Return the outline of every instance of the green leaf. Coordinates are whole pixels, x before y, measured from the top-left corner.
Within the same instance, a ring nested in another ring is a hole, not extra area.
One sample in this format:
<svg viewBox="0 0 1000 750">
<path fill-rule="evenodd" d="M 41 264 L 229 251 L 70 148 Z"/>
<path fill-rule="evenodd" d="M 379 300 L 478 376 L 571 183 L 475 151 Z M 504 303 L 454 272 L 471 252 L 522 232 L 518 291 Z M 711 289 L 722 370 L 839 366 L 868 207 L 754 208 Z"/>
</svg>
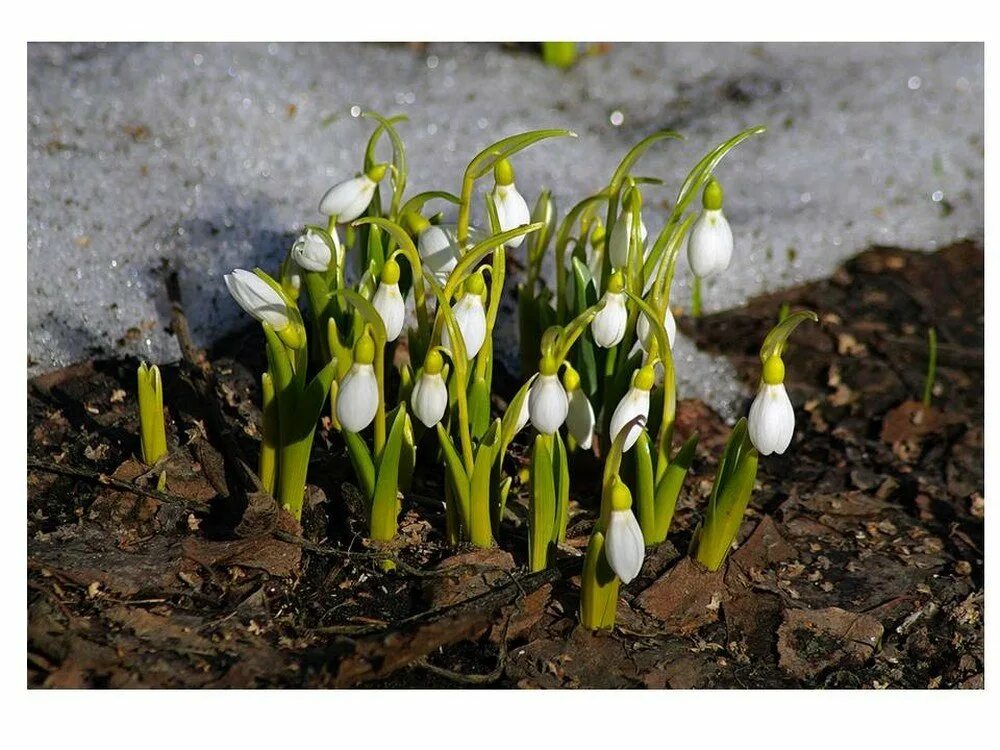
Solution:
<svg viewBox="0 0 1000 750">
<path fill-rule="evenodd" d="M 635 490 L 634 501 L 636 508 L 636 515 L 643 534 L 644 540 L 647 546 L 656 542 L 655 535 L 655 507 L 654 500 L 655 492 L 653 470 L 653 463 L 650 440 L 644 429 L 640 434 L 632 450 L 635 467 Z"/>
<path fill-rule="evenodd" d="M 468 529 L 470 521 L 470 479 L 463 466 L 462 460 L 455 448 L 446 430 L 439 422 L 436 426 L 440 445 L 445 459 L 445 465 L 451 479 L 453 491 L 457 494 L 459 503 L 460 517 L 464 526 Z"/>
<path fill-rule="evenodd" d="M 477 451 L 470 486 L 469 526 L 470 542 L 479 547 L 491 547 L 493 543 L 491 512 L 491 476 L 499 430 L 499 420 L 495 420 Z"/>
<path fill-rule="evenodd" d="M 376 479 L 371 507 L 369 532 L 372 539 L 385 541 L 393 538 L 396 534 L 399 505 L 398 495 L 399 483 L 399 472 L 406 427 L 409 418 L 405 407 L 402 403 L 398 408 L 384 448 L 378 459 Z"/>
<path fill-rule="evenodd" d="M 554 543 L 565 543 L 569 516 L 569 499 L 570 481 L 568 457 L 564 442 L 558 431 L 553 436 L 553 441 L 555 448 L 553 459 L 553 474 L 555 494 L 555 525 L 553 539 Z"/>
<path fill-rule="evenodd" d="M 550 547 L 553 537 L 556 506 L 556 492 L 554 480 L 552 455 L 549 447 L 551 440 L 549 436 L 537 435 L 534 444 L 531 463 L 531 485 L 532 495 L 529 513 L 529 565 L 532 572 L 543 570 L 548 564 Z"/>
<path fill-rule="evenodd" d="M 654 502 L 655 522 L 653 539 L 655 544 L 665 540 L 674 514 L 679 493 L 693 460 L 698 440 L 698 435 L 692 435 L 683 445 L 656 486 L 656 492 Z"/>
<path fill-rule="evenodd" d="M 780 356 L 784 350 L 787 340 L 796 327 L 804 321 L 809 320 L 813 322 L 818 322 L 818 315 L 812 311 L 804 310 L 790 314 L 770 330 L 765 338 L 760 350 L 760 359 L 763 365 L 772 356 Z"/>
<path fill-rule="evenodd" d="M 471 434 L 475 440 L 481 439 L 489 427 L 490 419 L 490 392 L 485 380 L 481 377 L 474 377 L 470 385 L 468 398 Z"/>
<path fill-rule="evenodd" d="M 579 341 L 576 360 L 576 369 L 580 375 L 583 389 L 588 396 L 592 398 L 596 395 L 599 382 L 597 349 L 591 337 L 585 337 Z M 584 310 L 598 303 L 597 291 L 589 268 L 580 260 L 574 257 L 572 262 L 574 273 L 575 310 Z"/>
<path fill-rule="evenodd" d="M 384 324 L 379 314 L 370 301 L 366 299 L 353 289 L 344 288 L 335 290 L 332 294 L 342 296 L 353 305 L 365 321 L 372 327 L 377 350 L 380 342 L 384 345 L 387 336 Z"/>
<path fill-rule="evenodd" d="M 695 558 L 710 570 L 717 570 L 722 564 L 739 529 L 754 486 L 758 461 L 758 453 L 752 446 L 745 433 L 745 420 L 740 420 L 744 425 L 743 433 L 738 435 L 735 429 L 729 443 L 737 442 L 737 448 L 731 452 L 728 444 L 726 449 L 727 461 L 725 468 L 721 467 L 717 478 L 709 511 L 701 528 Z"/>
<path fill-rule="evenodd" d="M 669 139 L 683 140 L 683 136 L 678 132 L 670 130 L 660 130 L 645 138 L 632 147 L 619 164 L 612 176 L 608 191 L 609 195 L 616 195 L 632 167 L 649 147 L 660 140 Z"/>
<path fill-rule="evenodd" d="M 620 583 L 607 561 L 604 553 L 605 537 L 601 530 L 594 530 L 588 543 L 581 579 L 580 619 L 583 627 L 591 630 L 610 629 L 614 626 Z"/>
<path fill-rule="evenodd" d="M 533 374 L 519 389 L 508 405 L 501 420 L 499 451 L 501 459 L 516 434 L 519 418 L 530 391 L 531 386 L 535 378 Z"/>
<path fill-rule="evenodd" d="M 375 489 L 375 467 L 366 442 L 357 434 L 344 431 L 342 434 L 348 449 L 348 454 L 365 498 L 371 507 Z"/>
</svg>

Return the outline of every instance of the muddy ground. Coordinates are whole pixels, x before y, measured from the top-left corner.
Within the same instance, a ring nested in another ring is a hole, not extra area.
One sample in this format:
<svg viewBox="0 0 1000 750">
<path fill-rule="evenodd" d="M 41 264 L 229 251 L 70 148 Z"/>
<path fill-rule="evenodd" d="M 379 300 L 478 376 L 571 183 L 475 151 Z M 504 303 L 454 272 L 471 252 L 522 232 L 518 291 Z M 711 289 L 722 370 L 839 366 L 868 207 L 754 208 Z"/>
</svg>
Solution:
<svg viewBox="0 0 1000 750">
<path fill-rule="evenodd" d="M 216 348 L 201 364 L 163 367 L 171 445 L 165 494 L 135 459 L 138 449 L 133 360 L 91 361 L 33 379 L 28 383 L 28 685 L 34 687 L 695 687 L 978 688 L 983 686 L 983 249 L 966 242 L 929 255 L 881 247 L 854 258 L 830 279 L 753 300 L 743 308 L 679 323 L 700 347 L 729 356 L 746 382 L 748 403 L 758 376 L 757 346 L 784 302 L 820 312 L 821 325 L 798 330 L 786 357 L 789 389 L 798 415 L 797 435 L 785 456 L 763 458 L 738 548 L 718 573 L 703 571 L 684 554 L 705 503 L 728 427 L 702 402 L 681 402 L 678 433 L 700 432 L 699 457 L 686 484 L 668 542 L 650 552 L 640 577 L 623 590 L 616 630 L 594 636 L 576 625 L 580 556 L 595 516 L 596 465 L 580 457 L 574 470 L 574 509 L 569 541 L 553 570 L 527 574 L 523 498 L 515 506 L 495 551 L 449 550 L 444 543 L 439 465 L 426 460 L 404 505 L 398 544 L 389 551 L 366 547 L 346 453 L 337 433 L 318 431 L 302 528 L 253 490 L 238 460 L 255 465 L 262 346 L 253 327 Z M 921 406 L 929 325 L 939 334 L 937 381 L 932 408 Z M 379 563 L 387 552 L 400 562 L 397 571 L 382 573 Z"/>
</svg>

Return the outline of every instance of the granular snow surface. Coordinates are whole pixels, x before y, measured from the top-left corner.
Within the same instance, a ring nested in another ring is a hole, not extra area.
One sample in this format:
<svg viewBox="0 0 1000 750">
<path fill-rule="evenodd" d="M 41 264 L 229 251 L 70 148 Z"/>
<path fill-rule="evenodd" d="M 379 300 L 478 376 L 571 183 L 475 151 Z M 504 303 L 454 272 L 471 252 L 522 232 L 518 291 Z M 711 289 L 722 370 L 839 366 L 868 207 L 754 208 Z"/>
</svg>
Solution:
<svg viewBox="0 0 1000 750">
<path fill-rule="evenodd" d="M 204 346 L 247 321 L 225 290 L 221 275 L 234 267 L 273 269 L 303 224 L 322 220 L 315 208 L 326 187 L 357 172 L 372 122 L 357 115 L 367 109 L 410 117 L 400 130 L 408 145 L 409 194 L 434 187 L 458 192 L 463 166 L 479 149 L 505 135 L 540 127 L 566 127 L 580 136 L 540 143 L 514 158 L 518 186 L 532 204 L 540 188 L 550 187 L 561 210 L 604 185 L 621 156 L 638 139 L 662 127 L 680 130 L 687 140 L 654 145 L 634 172 L 664 179 L 666 186 L 645 188 L 645 222 L 655 234 L 686 171 L 712 146 L 749 125 L 767 124 L 769 132 L 737 148 L 716 172 L 726 190 L 726 211 L 737 239 L 733 266 L 704 290 L 706 311 L 736 306 L 749 297 L 827 275 L 845 259 L 874 244 L 932 250 L 959 238 L 983 238 L 984 71 L 981 44 L 615 44 L 607 54 L 588 56 L 569 72 L 547 67 L 530 50 L 492 45 L 230 44 L 32 45 L 28 48 L 28 375 L 98 354 L 133 354 L 161 362 L 179 357 L 169 332 L 162 268 L 178 269 L 194 335 Z M 698 396 L 730 415 L 744 398 L 726 362 L 697 352 L 682 336 L 676 348 L 681 396 Z M 516 323 L 505 319 L 496 333 L 501 351 L 514 360 Z M 679 271 L 672 302 L 687 305 L 689 275 Z"/>
</svg>

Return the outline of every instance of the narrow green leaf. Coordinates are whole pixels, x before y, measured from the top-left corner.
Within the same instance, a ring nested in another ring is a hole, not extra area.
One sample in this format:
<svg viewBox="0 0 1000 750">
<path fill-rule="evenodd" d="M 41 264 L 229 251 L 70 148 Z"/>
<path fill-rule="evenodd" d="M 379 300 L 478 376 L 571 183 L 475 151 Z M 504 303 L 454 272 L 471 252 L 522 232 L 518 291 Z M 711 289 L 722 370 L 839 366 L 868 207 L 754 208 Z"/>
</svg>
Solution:
<svg viewBox="0 0 1000 750">
<path fill-rule="evenodd" d="M 532 494 L 529 512 L 529 565 L 532 572 L 540 571 L 547 567 L 549 560 L 549 553 L 554 531 L 556 503 L 556 493 L 554 481 L 552 456 L 549 446 L 551 442 L 549 436 L 537 435 L 534 444 L 531 465 L 531 486 Z"/>
<path fill-rule="evenodd" d="M 605 536 L 599 529 L 592 534 L 588 544 L 581 579 L 580 621 L 583 627 L 592 630 L 609 629 L 614 627 L 620 581 L 611 569 L 604 554 Z"/>
<path fill-rule="evenodd" d="M 459 515 L 464 526 L 468 529 L 470 522 L 470 479 L 463 466 L 462 460 L 455 448 L 446 430 L 442 424 L 438 422 L 437 429 L 439 441 L 445 460 L 445 465 L 451 479 L 453 490 L 458 495 L 459 509 Z"/>
<path fill-rule="evenodd" d="M 655 492 L 653 470 L 653 461 L 650 440 L 644 429 L 640 434 L 632 450 L 635 467 L 635 487 L 634 502 L 637 518 L 642 531 L 644 540 L 647 546 L 651 545 L 657 541 L 655 537 L 655 509 L 654 500 Z"/>
<path fill-rule="evenodd" d="M 393 538 L 396 534 L 399 505 L 398 495 L 400 462 L 402 455 L 406 423 L 408 419 L 405 405 L 401 404 L 398 408 L 381 455 L 378 459 L 377 470 L 370 515 L 369 533 L 372 539 L 385 541 Z"/>
<path fill-rule="evenodd" d="M 348 449 L 348 454 L 363 494 L 370 506 L 374 495 L 375 485 L 375 467 L 366 442 L 357 434 L 344 431 L 342 434 Z"/>
<path fill-rule="evenodd" d="M 657 484 L 654 505 L 655 524 L 654 529 L 654 543 L 659 543 L 665 540 L 674 514 L 679 493 L 693 460 L 698 440 L 698 435 L 692 435 L 682 446 Z"/>
<path fill-rule="evenodd" d="M 552 436 L 555 449 L 553 456 L 553 474 L 555 494 L 555 525 L 553 537 L 553 541 L 560 544 L 565 542 L 569 517 L 569 500 L 570 480 L 568 456 L 565 444 L 560 434 L 557 432 Z"/>
</svg>

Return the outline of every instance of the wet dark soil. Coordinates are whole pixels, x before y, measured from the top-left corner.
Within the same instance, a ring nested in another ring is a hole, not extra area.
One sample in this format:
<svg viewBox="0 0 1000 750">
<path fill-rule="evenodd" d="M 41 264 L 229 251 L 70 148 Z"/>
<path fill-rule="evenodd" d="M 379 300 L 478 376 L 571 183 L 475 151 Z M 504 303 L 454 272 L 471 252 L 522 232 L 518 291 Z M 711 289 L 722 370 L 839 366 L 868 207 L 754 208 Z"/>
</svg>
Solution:
<svg viewBox="0 0 1000 750">
<path fill-rule="evenodd" d="M 515 503 L 496 550 L 450 550 L 443 540 L 439 465 L 423 460 L 404 504 L 394 572 L 380 570 L 385 551 L 367 547 L 344 446 L 335 431 L 318 430 L 302 526 L 275 508 L 269 498 L 242 493 L 233 457 L 255 466 L 262 347 L 251 329 L 210 353 L 218 383 L 208 399 L 183 367 L 163 367 L 171 446 L 165 494 L 155 491 L 157 474 L 139 464 L 133 361 L 92 361 L 36 378 L 28 384 L 28 685 L 34 687 L 695 687 L 978 688 L 983 686 L 983 336 L 983 249 L 966 242 L 929 255 L 879 247 L 850 261 L 830 279 L 756 299 L 740 309 L 679 323 L 701 348 L 728 356 L 745 381 L 748 404 L 759 374 L 757 346 L 785 303 L 819 311 L 821 324 L 799 330 L 784 358 L 799 428 L 786 455 L 762 459 L 758 485 L 735 551 L 721 571 L 710 574 L 684 555 L 707 496 L 728 425 L 700 401 L 681 402 L 679 436 L 698 431 L 703 438 L 667 543 L 650 552 L 640 577 L 623 590 L 616 630 L 595 636 L 577 626 L 579 556 L 593 520 L 598 469 L 581 458 L 574 472 L 575 505 L 569 541 L 553 570 L 527 574 L 523 500 Z M 939 335 L 937 379 L 931 407 L 921 404 L 930 325 Z"/>
</svg>

